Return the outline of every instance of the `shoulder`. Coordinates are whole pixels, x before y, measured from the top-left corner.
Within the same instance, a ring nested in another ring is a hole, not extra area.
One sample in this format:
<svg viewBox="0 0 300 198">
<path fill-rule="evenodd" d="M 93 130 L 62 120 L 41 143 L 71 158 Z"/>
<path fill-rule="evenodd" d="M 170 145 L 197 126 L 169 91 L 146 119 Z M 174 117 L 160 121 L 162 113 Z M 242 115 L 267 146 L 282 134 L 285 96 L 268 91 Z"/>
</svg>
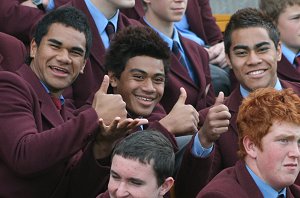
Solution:
<svg viewBox="0 0 300 198">
<path fill-rule="evenodd" d="M 133 25 L 142 26 L 142 24 L 137 20 L 130 18 L 129 18 L 124 14 L 120 12 L 119 15 L 119 23 L 123 24 L 125 26 Z"/>
</svg>

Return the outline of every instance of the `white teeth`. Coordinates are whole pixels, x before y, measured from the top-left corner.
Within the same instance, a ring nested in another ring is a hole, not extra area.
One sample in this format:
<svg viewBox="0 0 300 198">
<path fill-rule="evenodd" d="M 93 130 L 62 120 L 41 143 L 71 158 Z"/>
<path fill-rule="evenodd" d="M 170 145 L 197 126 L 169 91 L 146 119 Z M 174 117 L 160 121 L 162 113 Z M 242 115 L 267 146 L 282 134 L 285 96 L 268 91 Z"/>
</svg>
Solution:
<svg viewBox="0 0 300 198">
<path fill-rule="evenodd" d="M 260 74 L 264 72 L 264 70 L 256 70 L 258 71 L 254 71 L 247 73 L 250 75 L 256 75 Z"/>
<path fill-rule="evenodd" d="M 64 69 L 58 67 L 52 66 L 52 69 L 58 70 L 66 73 L 68 72 Z"/>
<path fill-rule="evenodd" d="M 150 99 L 142 97 L 137 96 L 138 99 L 146 101 L 152 101 L 152 99 Z"/>
</svg>

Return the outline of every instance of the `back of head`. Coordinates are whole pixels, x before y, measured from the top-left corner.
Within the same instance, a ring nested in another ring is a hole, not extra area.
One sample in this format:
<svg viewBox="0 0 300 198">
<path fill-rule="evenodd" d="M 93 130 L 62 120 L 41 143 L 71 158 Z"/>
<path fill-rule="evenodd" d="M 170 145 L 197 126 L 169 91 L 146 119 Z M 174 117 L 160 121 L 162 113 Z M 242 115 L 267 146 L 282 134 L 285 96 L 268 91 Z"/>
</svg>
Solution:
<svg viewBox="0 0 300 198">
<path fill-rule="evenodd" d="M 279 16 L 288 6 L 299 5 L 300 5 L 300 0 L 260 0 L 259 4 L 259 8 L 266 14 L 276 23 L 277 23 Z"/>
<path fill-rule="evenodd" d="M 89 53 L 92 43 L 92 35 L 90 27 L 87 19 L 84 13 L 81 11 L 73 7 L 61 7 L 51 12 L 46 15 L 40 20 L 35 28 L 34 37 L 35 41 L 39 47 L 39 45 L 42 39 L 48 32 L 49 28 L 52 24 L 57 23 L 65 25 L 67 27 L 71 27 L 80 32 L 84 33 L 86 40 L 86 49 L 85 58 L 89 57 Z"/>
<path fill-rule="evenodd" d="M 148 27 L 144 26 L 130 26 L 123 29 L 115 35 L 106 54 L 105 59 L 105 66 L 107 70 L 113 72 L 118 79 L 124 70 L 127 63 L 130 58 L 137 56 L 147 56 L 163 60 L 164 68 L 166 74 L 169 69 L 170 63 L 170 51 L 167 45 L 160 37 L 155 31 Z"/>
<path fill-rule="evenodd" d="M 231 16 L 230 20 L 226 27 L 224 34 L 225 53 L 229 55 L 230 53 L 230 49 L 232 42 L 232 32 L 238 29 L 257 27 L 263 28 L 267 31 L 270 38 L 273 42 L 276 48 L 277 48 L 279 41 L 279 33 L 276 26 L 275 26 L 270 18 L 266 15 L 257 9 L 253 8 L 246 8 L 239 10 Z"/>
<path fill-rule="evenodd" d="M 268 133 L 270 128 L 275 121 L 281 121 L 293 123 L 300 125 L 300 99 L 297 94 L 294 93 L 292 89 L 286 89 L 279 91 L 272 88 L 261 88 L 254 91 L 246 98 L 243 101 L 239 109 L 237 120 L 237 125 L 239 133 L 239 155 L 242 159 L 246 156 L 246 152 L 243 145 L 243 138 L 247 136 L 262 150 L 261 139 Z"/>
<path fill-rule="evenodd" d="M 137 160 L 144 164 L 153 164 L 153 168 L 156 175 L 158 186 L 162 184 L 167 177 L 171 177 L 173 173 L 175 160 L 175 155 L 171 144 L 166 137 L 165 137 L 159 132 L 148 130 L 139 131 L 132 134 L 128 136 L 119 143 L 118 143 L 113 152 L 112 157 L 116 155 L 122 156 L 124 158 L 128 159 Z"/>
</svg>

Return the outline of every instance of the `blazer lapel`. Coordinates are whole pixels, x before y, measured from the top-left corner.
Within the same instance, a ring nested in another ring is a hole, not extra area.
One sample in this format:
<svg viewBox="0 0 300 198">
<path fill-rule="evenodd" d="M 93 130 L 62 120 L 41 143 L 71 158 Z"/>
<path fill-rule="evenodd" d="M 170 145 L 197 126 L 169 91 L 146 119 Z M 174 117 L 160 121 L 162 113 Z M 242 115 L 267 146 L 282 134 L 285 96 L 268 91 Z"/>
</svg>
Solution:
<svg viewBox="0 0 300 198">
<path fill-rule="evenodd" d="M 41 114 L 54 126 L 56 126 L 64 122 L 64 121 L 59 112 L 56 108 L 50 97 L 50 95 L 46 92 L 44 87 L 43 86 L 40 81 L 30 68 L 29 66 L 24 64 L 17 72 L 20 76 L 24 78 L 32 87 L 37 95 L 39 99 L 41 111 Z"/>
<path fill-rule="evenodd" d="M 232 116 L 230 119 L 230 125 L 233 129 L 233 130 L 237 136 L 237 128 L 236 121 L 239 108 L 243 99 L 242 95 L 240 93 L 240 89 L 238 85 L 232 92 L 230 96 L 225 100 L 225 105 L 227 105 Z"/>
<path fill-rule="evenodd" d="M 285 79 L 291 81 L 300 82 L 300 75 L 296 70 L 290 63 L 286 58 L 284 55 L 283 55 L 281 59 L 278 63 L 277 73 L 278 73 L 279 78 Z"/>
</svg>

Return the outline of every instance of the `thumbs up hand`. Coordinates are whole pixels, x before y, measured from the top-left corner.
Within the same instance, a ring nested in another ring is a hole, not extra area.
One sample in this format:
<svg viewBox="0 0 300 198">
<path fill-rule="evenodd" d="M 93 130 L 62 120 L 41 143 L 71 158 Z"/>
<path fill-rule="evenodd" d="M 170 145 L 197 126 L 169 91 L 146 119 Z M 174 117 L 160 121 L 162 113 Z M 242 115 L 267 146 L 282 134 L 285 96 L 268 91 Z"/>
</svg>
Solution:
<svg viewBox="0 0 300 198">
<path fill-rule="evenodd" d="M 103 123 L 107 125 L 110 125 L 116 117 L 119 117 L 121 121 L 122 120 L 127 118 L 127 114 L 126 105 L 122 98 L 122 96 L 118 94 L 107 94 L 107 92 L 109 85 L 109 78 L 106 74 L 103 79 L 103 81 L 98 91 L 95 93 L 93 101 L 92 106 L 95 110 L 97 113 L 98 117 L 103 119 Z"/>
<path fill-rule="evenodd" d="M 169 114 L 159 121 L 168 131 L 176 135 L 181 134 L 179 135 L 192 134 L 198 130 L 199 115 L 195 108 L 191 105 L 186 105 L 185 103 L 187 96 L 187 94 L 184 88 L 180 88 L 180 94 L 178 99 L 176 103 L 173 107 Z"/>
<path fill-rule="evenodd" d="M 207 148 L 211 146 L 213 142 L 217 140 L 220 136 L 223 133 L 228 131 L 228 127 L 230 122 L 231 115 L 227 106 L 223 104 L 224 102 L 224 93 L 222 92 L 221 91 L 216 99 L 215 103 L 209 110 L 206 116 L 206 118 L 203 125 L 199 131 L 198 134 L 199 139 L 203 147 Z"/>
</svg>

